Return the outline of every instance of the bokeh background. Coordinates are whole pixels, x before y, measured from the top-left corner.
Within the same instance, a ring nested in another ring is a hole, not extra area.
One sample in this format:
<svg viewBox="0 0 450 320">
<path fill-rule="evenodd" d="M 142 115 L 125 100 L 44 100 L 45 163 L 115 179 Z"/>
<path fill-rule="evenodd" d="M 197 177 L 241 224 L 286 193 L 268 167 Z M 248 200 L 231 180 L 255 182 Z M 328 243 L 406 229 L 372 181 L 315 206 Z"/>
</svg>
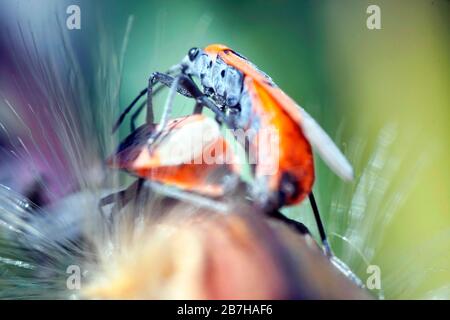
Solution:
<svg viewBox="0 0 450 320">
<path fill-rule="evenodd" d="M 81 186 L 80 179 L 97 160 L 112 151 L 118 140 L 108 135 L 112 120 L 146 84 L 151 71 L 163 71 L 181 59 L 191 47 L 223 42 L 246 56 L 273 78 L 278 85 L 316 118 L 343 150 L 355 167 L 356 180 L 347 184 L 341 181 L 318 159 L 315 190 L 334 251 L 365 280 L 367 264 L 377 264 L 381 269 L 383 292 L 373 292 L 388 298 L 450 298 L 450 220 L 449 201 L 450 189 L 448 140 L 449 136 L 450 82 L 449 1 L 359 1 L 293 1 L 281 0 L 259 1 L 110 1 L 3 0 L 0 4 L 0 144 L 0 182 L 22 193 L 34 183 L 48 190 L 46 197 L 32 200 L 48 203 Z M 72 3 L 81 7 L 81 31 L 65 29 L 66 9 Z M 381 7 L 381 30 L 368 30 L 366 8 L 372 3 Z M 315 231 L 309 204 L 287 209 L 286 214 L 303 221 Z M 187 114 L 192 108 L 191 102 L 179 98 L 175 114 Z M 121 138 L 129 132 L 125 125 L 120 133 Z M 156 104 L 162 105 L 163 95 Z"/>
</svg>

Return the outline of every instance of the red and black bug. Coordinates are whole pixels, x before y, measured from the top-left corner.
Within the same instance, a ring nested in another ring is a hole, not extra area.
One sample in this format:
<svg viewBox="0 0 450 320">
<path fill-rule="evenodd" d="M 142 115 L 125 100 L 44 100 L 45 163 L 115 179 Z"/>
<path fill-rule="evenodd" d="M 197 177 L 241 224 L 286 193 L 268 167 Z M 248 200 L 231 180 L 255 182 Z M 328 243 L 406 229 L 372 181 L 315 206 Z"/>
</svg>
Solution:
<svg viewBox="0 0 450 320">
<path fill-rule="evenodd" d="M 308 195 L 312 206 L 325 250 L 330 254 L 325 232 L 312 191 L 315 176 L 312 146 L 336 174 L 345 180 L 350 180 L 354 177 L 352 167 L 344 156 L 325 132 L 307 112 L 299 106 L 274 83 L 271 78 L 261 71 L 246 58 L 226 46 L 214 44 L 202 49 L 193 47 L 181 62 L 173 67 L 166 73 L 155 72 L 150 76 L 149 84 L 122 114 L 114 127 L 114 131 L 120 124 L 142 95 L 147 94 L 147 123 L 153 123 L 152 97 L 163 86 L 170 87 L 172 93 L 177 92 L 196 101 L 195 113 L 201 113 L 204 106 L 215 113 L 217 122 L 224 124 L 231 129 L 240 129 L 251 132 L 246 138 L 249 148 L 248 153 L 257 150 L 263 155 L 263 161 L 256 162 L 252 167 L 254 180 L 248 190 L 254 202 L 267 213 L 273 212 L 283 206 L 298 204 Z M 265 147 L 263 133 L 268 130 L 277 133 L 278 142 L 276 153 Z M 165 126 L 172 108 L 170 95 L 163 114 L 162 124 L 156 132 L 156 136 Z M 264 166 L 268 163 L 277 165 L 275 171 L 268 174 Z M 142 105 L 137 109 L 133 118 L 143 109 Z M 202 90 L 197 85 L 195 81 L 201 84 Z M 148 146 L 154 141 L 150 138 Z M 161 87 L 155 87 L 160 82 Z"/>
</svg>

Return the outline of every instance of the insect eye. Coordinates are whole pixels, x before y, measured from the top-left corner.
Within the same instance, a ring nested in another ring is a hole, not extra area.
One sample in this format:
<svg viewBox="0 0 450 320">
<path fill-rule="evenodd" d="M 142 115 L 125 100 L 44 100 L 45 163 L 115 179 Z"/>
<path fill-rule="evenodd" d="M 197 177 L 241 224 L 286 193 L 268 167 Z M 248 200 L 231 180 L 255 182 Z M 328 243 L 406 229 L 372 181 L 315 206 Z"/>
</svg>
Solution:
<svg viewBox="0 0 450 320">
<path fill-rule="evenodd" d="M 192 62 L 197 56 L 199 52 L 199 48 L 193 47 L 195 48 L 191 48 L 188 53 L 189 60 Z"/>
</svg>

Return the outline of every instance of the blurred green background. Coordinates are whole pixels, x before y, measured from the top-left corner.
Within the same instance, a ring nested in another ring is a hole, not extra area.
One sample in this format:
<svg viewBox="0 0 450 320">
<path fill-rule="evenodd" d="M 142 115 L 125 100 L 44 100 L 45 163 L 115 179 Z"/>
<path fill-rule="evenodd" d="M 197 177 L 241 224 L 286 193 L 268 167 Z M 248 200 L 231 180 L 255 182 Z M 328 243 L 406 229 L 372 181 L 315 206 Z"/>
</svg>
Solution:
<svg viewBox="0 0 450 320">
<path fill-rule="evenodd" d="M 88 75 L 98 62 L 108 65 L 107 55 L 97 56 L 98 41 L 110 41 L 120 52 L 129 16 L 133 19 L 124 56 L 120 93 L 120 106 L 125 107 L 146 84 L 151 71 L 163 71 L 181 59 L 191 47 L 223 42 L 247 57 L 273 78 L 281 88 L 315 117 L 349 157 L 355 167 L 356 177 L 354 182 L 346 185 L 333 175 L 321 161 L 317 159 L 317 179 L 315 187 L 328 231 L 347 235 L 356 248 L 345 245 L 337 238 L 331 238 L 337 255 L 353 266 L 362 278 L 366 277 L 364 265 L 356 264 L 353 251 L 357 249 L 370 258 L 369 263 L 380 265 L 386 298 L 412 298 L 425 297 L 435 288 L 448 299 L 450 279 L 450 222 L 449 201 L 450 189 L 448 140 L 449 136 L 449 52 L 449 1 L 360 1 L 292 1 L 280 0 L 258 1 L 120 1 L 99 0 L 95 1 L 65 1 L 81 6 L 82 29 L 69 32 L 72 44 L 83 61 L 83 69 Z M 371 3 L 381 7 L 381 30 L 369 30 L 366 26 L 367 8 Z M 314 229 L 308 205 L 286 211 L 289 215 L 303 220 Z M 60 10 L 63 2 L 42 1 L 43 15 Z M 189 113 L 191 103 L 180 98 L 177 113 Z M 408 284 L 420 277 L 424 279 L 408 289 Z M 361 204 L 362 194 L 366 194 L 365 204 Z"/>
</svg>

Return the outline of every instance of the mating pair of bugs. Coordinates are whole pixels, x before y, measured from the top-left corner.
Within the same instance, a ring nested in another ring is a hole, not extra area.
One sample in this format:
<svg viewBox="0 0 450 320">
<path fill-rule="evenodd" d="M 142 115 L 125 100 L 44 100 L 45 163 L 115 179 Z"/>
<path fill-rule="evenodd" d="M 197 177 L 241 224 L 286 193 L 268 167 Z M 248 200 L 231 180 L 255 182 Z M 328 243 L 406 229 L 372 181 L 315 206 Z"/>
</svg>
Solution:
<svg viewBox="0 0 450 320">
<path fill-rule="evenodd" d="M 220 146 L 221 152 L 226 152 L 229 146 L 219 130 L 221 124 L 231 129 L 254 130 L 244 139 L 250 150 L 259 149 L 265 163 L 277 163 L 277 170 L 267 175 L 260 160 L 252 165 L 253 181 L 245 188 L 254 205 L 271 216 L 282 207 L 300 203 L 304 198 L 309 197 L 326 254 L 331 253 L 312 191 L 315 176 L 312 145 L 335 173 L 345 180 L 350 180 L 354 177 L 351 165 L 325 132 L 305 110 L 299 106 L 289 97 L 264 73 L 243 56 L 223 45 L 214 44 L 202 49 L 192 47 L 184 59 L 164 73 L 156 72 L 151 75 L 148 85 L 122 113 L 113 128 L 113 133 L 143 96 L 147 95 L 147 104 L 143 103 L 135 110 L 131 120 L 132 133 L 121 143 L 117 151 L 108 161 L 112 167 L 123 169 L 139 178 L 137 182 L 125 190 L 101 199 L 100 206 L 113 202 L 120 196 L 122 206 L 131 199 L 142 181 L 148 180 L 189 193 L 210 197 L 221 197 L 230 192 L 229 181 L 222 177 L 239 176 L 239 168 L 233 164 L 199 163 L 188 161 L 209 149 Z M 170 120 L 174 96 L 178 93 L 195 101 L 194 111 L 192 115 Z M 159 124 L 154 123 L 152 97 L 165 86 L 170 90 Z M 189 152 L 178 152 L 175 156 L 172 146 L 177 143 L 182 146 L 187 137 L 193 138 L 206 130 L 210 133 L 208 139 L 199 139 L 197 145 L 191 146 Z M 277 133 L 277 152 L 273 152 L 260 142 L 263 129 L 271 129 Z M 144 107 L 147 111 L 146 124 L 136 129 L 135 120 Z M 215 120 L 201 114 L 205 106 L 215 114 Z M 216 172 L 221 172 L 217 180 Z"/>
</svg>

